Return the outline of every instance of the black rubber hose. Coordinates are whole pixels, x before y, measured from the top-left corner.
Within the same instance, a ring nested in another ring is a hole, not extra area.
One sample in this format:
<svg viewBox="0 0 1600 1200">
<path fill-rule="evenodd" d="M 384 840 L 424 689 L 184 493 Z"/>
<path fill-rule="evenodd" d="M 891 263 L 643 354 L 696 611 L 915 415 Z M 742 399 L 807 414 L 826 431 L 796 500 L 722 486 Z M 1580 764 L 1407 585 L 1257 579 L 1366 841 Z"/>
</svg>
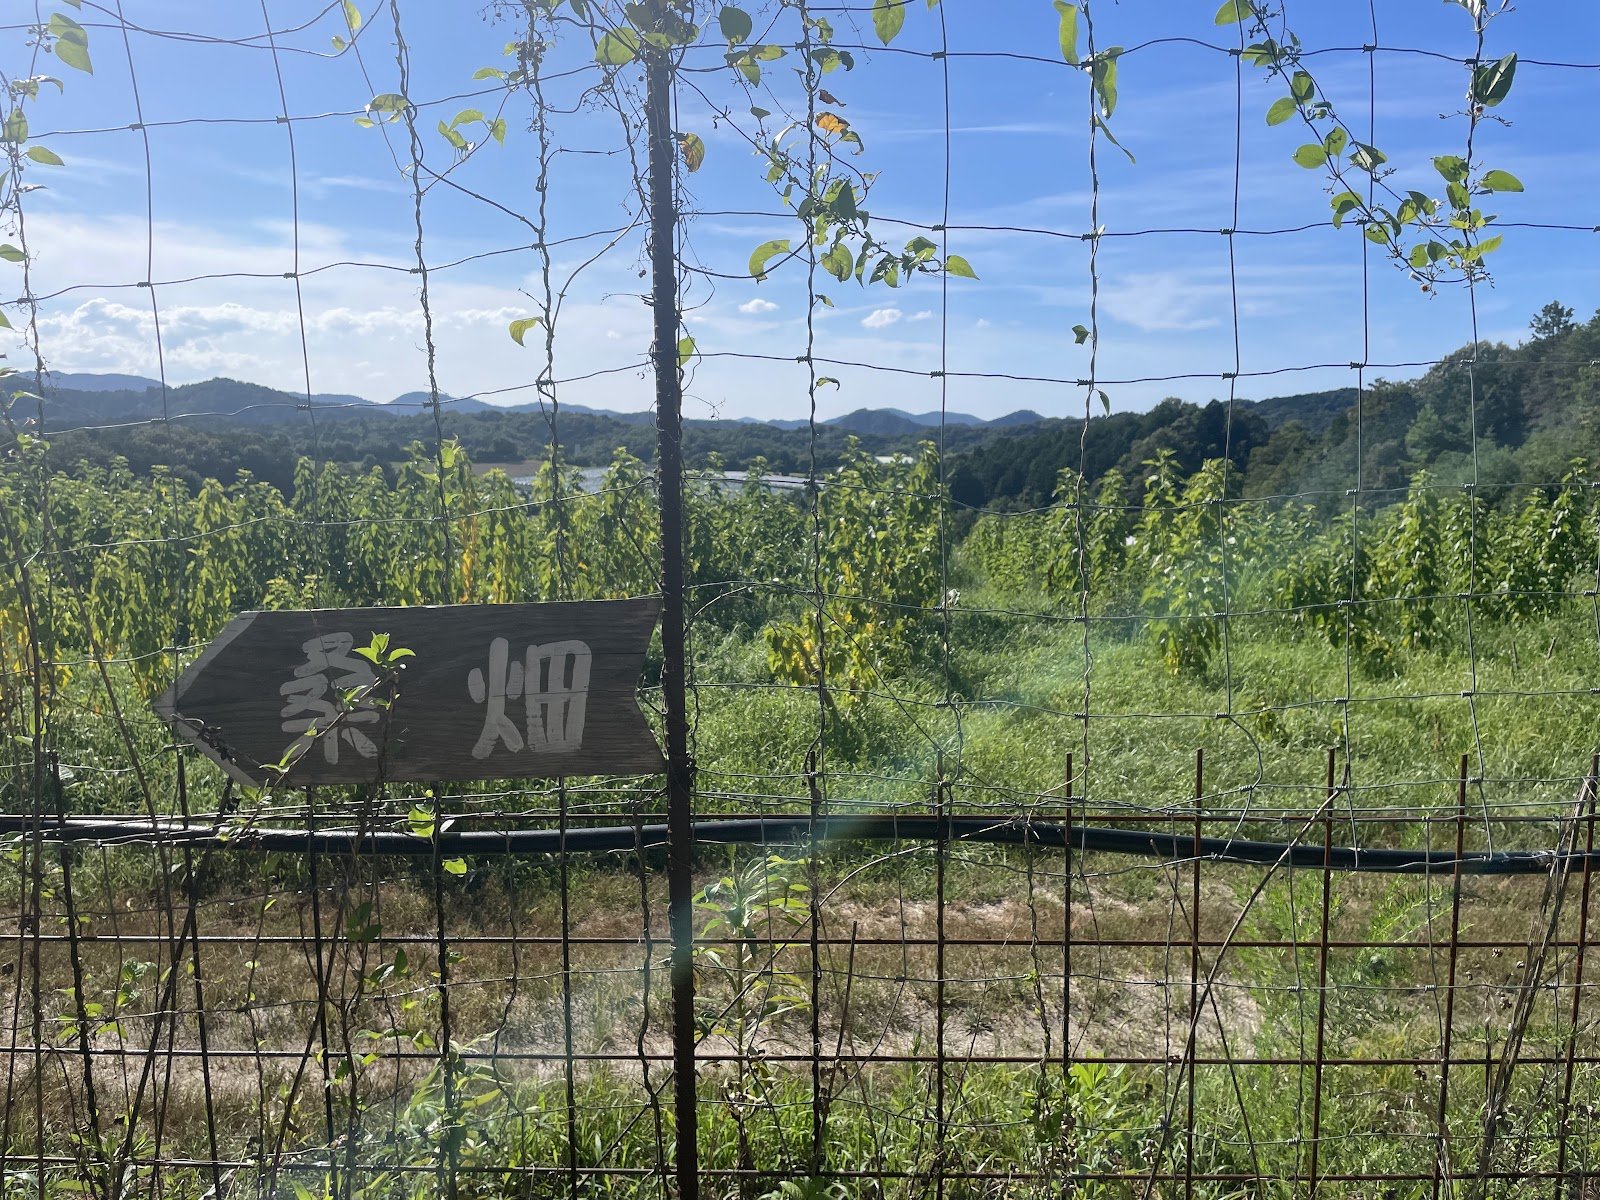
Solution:
<svg viewBox="0 0 1600 1200">
<path fill-rule="evenodd" d="M 304 830 L 167 824 L 152 825 L 135 819 L 80 817 L 44 820 L 0 814 L 0 834 L 39 832 L 44 839 L 60 843 L 129 844 L 185 844 L 264 852 L 303 852 L 313 843 L 322 853 L 403 856 L 432 855 L 434 841 L 395 830 L 358 831 L 336 828 Z M 1073 826 L 1070 837 L 1073 849 L 1185 862 L 1195 858 L 1193 834 Z M 1336 871 L 1402 874 L 1451 874 L 1458 866 L 1453 850 L 1372 849 L 1333 846 L 1326 862 Z M 1067 842 L 1066 826 L 1055 823 L 967 816 L 948 818 L 947 833 L 955 841 L 1062 849 Z M 819 822 L 821 837 L 833 841 L 934 841 L 941 825 L 938 817 L 864 814 L 827 817 Z M 442 852 L 451 855 L 545 855 L 559 853 L 563 836 L 556 830 L 517 829 L 502 831 L 444 831 L 436 834 Z M 1321 868 L 1326 854 L 1322 845 L 1204 836 L 1198 857 L 1215 862 Z M 808 838 L 811 825 L 802 815 L 696 821 L 694 831 L 697 843 L 784 845 Z M 666 825 L 571 828 L 563 835 L 568 852 L 607 853 L 666 847 Z M 1475 875 L 1545 874 L 1563 857 L 1555 850 L 1467 851 L 1459 861 L 1461 873 Z M 1586 859 L 1600 865 L 1600 852 L 1571 851 L 1565 856 L 1571 867 L 1581 869 Z"/>
</svg>

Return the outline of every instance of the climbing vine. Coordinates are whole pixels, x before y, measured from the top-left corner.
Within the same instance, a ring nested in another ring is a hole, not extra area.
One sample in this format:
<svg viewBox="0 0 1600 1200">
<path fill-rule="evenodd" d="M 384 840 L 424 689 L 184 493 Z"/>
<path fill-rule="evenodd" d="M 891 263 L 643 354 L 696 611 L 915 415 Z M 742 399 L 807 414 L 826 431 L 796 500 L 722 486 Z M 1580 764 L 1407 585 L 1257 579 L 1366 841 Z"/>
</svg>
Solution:
<svg viewBox="0 0 1600 1200">
<path fill-rule="evenodd" d="M 1488 278 L 1485 257 L 1502 245 L 1502 236 L 1488 231 L 1498 216 L 1480 207 L 1488 196 L 1525 190 L 1521 181 L 1507 170 L 1489 167 L 1477 157 L 1476 134 L 1483 121 L 1504 121 L 1494 111 L 1509 97 L 1519 61 L 1515 52 L 1491 59 L 1484 58 L 1485 33 L 1490 22 L 1511 8 L 1506 0 L 1495 6 L 1486 0 L 1448 0 L 1471 16 L 1474 45 L 1463 111 L 1468 127 L 1463 154 L 1437 154 L 1431 161 L 1444 196 L 1417 189 L 1400 190 L 1391 184 L 1396 171 L 1385 152 L 1359 139 L 1307 64 L 1303 42 L 1288 24 L 1287 5 L 1265 0 L 1225 0 L 1214 19 L 1218 26 L 1242 25 L 1249 41 L 1240 52 L 1245 61 L 1288 89 L 1265 111 L 1268 126 L 1298 123 L 1312 138 L 1293 151 L 1292 160 L 1302 168 L 1326 172 L 1333 226 L 1355 225 L 1426 292 L 1448 282 L 1471 282 Z"/>
</svg>

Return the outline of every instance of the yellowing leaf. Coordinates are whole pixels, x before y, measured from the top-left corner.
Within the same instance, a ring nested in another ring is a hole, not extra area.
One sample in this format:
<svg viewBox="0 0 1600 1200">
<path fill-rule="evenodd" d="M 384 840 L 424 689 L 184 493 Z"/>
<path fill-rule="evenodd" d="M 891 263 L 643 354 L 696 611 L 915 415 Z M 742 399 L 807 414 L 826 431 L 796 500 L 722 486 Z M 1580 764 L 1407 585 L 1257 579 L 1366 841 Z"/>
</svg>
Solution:
<svg viewBox="0 0 1600 1200">
<path fill-rule="evenodd" d="M 527 332 L 540 325 L 542 321 L 540 317 L 535 316 L 512 321 L 509 326 L 510 337 L 520 346 L 525 346 L 524 338 Z"/>
<path fill-rule="evenodd" d="M 1063 60 L 1070 65 L 1078 65 L 1080 60 L 1077 50 L 1079 10 L 1076 5 L 1065 0 L 1053 0 L 1054 6 L 1060 17 L 1059 32 L 1059 41 Z"/>
<path fill-rule="evenodd" d="M 898 34 L 905 20 L 905 9 L 909 0 L 874 0 L 873 9 L 873 20 L 876 33 L 883 45 L 888 46 Z"/>
<path fill-rule="evenodd" d="M 818 113 L 815 119 L 815 125 L 826 133 L 838 135 L 848 132 L 849 128 L 849 122 L 836 114 L 829 112 Z"/>
<path fill-rule="evenodd" d="M 691 133 L 678 135 L 679 148 L 686 166 L 690 173 L 698 171 L 703 164 L 706 150 L 703 140 L 697 135 Z"/>
</svg>

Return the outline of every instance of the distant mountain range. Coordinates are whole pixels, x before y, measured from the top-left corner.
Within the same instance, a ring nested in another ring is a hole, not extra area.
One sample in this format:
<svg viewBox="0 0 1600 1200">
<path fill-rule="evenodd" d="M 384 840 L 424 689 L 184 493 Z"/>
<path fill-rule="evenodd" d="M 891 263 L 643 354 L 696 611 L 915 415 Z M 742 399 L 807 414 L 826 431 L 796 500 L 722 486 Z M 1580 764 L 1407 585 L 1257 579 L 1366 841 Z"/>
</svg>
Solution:
<svg viewBox="0 0 1600 1200">
<path fill-rule="evenodd" d="M 1600 313 L 1579 324 L 1569 308 L 1553 302 L 1535 317 L 1529 338 L 1515 345 L 1486 342 L 1453 350 L 1416 378 L 1254 400 L 1194 402 L 1172 396 L 1147 410 L 1096 414 L 1086 426 L 1079 393 L 1077 414 L 1048 417 L 1026 409 L 987 421 L 971 414 L 864 408 L 825 421 L 813 432 L 802 419 L 685 419 L 684 450 L 689 463 L 787 474 L 829 468 L 849 452 L 852 439 L 871 455 L 913 452 L 937 432 L 952 497 L 960 506 L 1033 508 L 1052 503 L 1066 466 L 1095 483 L 1115 471 L 1127 482 L 1143 478 L 1148 462 L 1166 455 L 1185 476 L 1215 458 L 1231 461 L 1230 486 L 1246 497 L 1316 495 L 1337 506 L 1355 482 L 1366 491 L 1401 494 L 1421 470 L 1438 484 L 1470 484 L 1480 496 L 1505 496 L 1514 485 L 1551 486 L 1572 472 L 1574 458 L 1600 465 L 1600 374 Z M 165 389 L 138 375 L 63 373 L 47 379 L 46 426 L 65 461 L 147 470 L 160 465 L 191 481 L 233 478 L 238 471 L 291 488 L 300 456 L 387 471 L 435 436 L 425 393 L 413 391 L 384 405 L 348 394 L 301 395 L 225 378 Z M 536 402 L 503 406 L 472 397 L 447 400 L 442 424 L 478 464 L 527 465 L 547 456 L 551 431 Z M 657 452 L 652 412 L 620 413 L 563 403 L 561 458 L 571 466 L 606 466 L 620 452 L 648 461 Z M 187 417 L 177 429 L 162 425 L 162 416 Z"/>
<path fill-rule="evenodd" d="M 429 403 L 429 392 L 410 391 L 385 404 L 349 394 L 314 394 L 309 402 L 301 395 L 225 378 L 168 387 L 163 404 L 160 381 L 135 375 L 57 372 L 47 376 L 47 395 L 51 398 L 50 425 L 52 429 L 157 420 L 167 415 L 226 417 L 247 424 L 269 424 L 290 419 L 309 408 L 330 418 L 415 415 Z M 1032 410 L 1020 410 L 992 420 L 961 412 L 910 413 L 896 408 L 862 409 L 820 423 L 861 435 L 894 436 L 945 426 L 1006 428 L 1036 424 L 1047 419 Z M 503 406 L 472 397 L 443 397 L 448 410 L 459 413 L 531 413 L 541 411 L 537 401 Z M 652 424 L 655 416 L 649 412 L 617 412 L 564 402 L 561 411 L 608 417 L 627 424 Z M 769 419 L 742 417 L 737 422 L 791 430 L 807 427 L 806 419 Z"/>
</svg>

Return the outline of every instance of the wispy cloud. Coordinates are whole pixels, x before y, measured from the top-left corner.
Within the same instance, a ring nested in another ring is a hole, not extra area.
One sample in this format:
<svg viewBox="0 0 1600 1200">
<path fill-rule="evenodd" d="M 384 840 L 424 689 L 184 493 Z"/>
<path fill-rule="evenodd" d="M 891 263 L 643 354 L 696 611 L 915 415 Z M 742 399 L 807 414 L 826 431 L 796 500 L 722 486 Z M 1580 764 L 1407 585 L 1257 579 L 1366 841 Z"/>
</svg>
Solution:
<svg viewBox="0 0 1600 1200">
<path fill-rule="evenodd" d="M 873 311 L 860 322 L 863 327 L 871 329 L 880 329 L 889 327 L 901 321 L 904 315 L 902 311 L 896 308 L 880 308 Z"/>
</svg>

